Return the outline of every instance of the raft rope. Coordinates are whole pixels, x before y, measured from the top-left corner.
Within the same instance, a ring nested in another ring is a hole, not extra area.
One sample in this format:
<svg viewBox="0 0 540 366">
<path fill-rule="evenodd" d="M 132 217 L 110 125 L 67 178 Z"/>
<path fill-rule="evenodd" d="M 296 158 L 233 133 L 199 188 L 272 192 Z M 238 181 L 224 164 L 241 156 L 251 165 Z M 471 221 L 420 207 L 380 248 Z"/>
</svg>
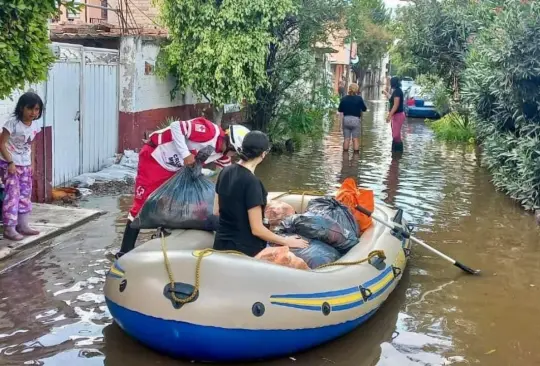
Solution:
<svg viewBox="0 0 540 366">
<path fill-rule="evenodd" d="M 288 191 L 283 193 L 277 196 L 272 198 L 272 200 L 276 200 L 278 199 L 286 196 L 295 194 L 296 195 L 300 195 L 302 196 L 301 200 L 300 209 L 301 213 L 304 209 L 305 196 L 307 195 L 316 196 L 320 197 L 325 195 L 325 192 L 321 191 L 310 191 L 294 190 L 290 190 Z"/>
<path fill-rule="evenodd" d="M 206 253 L 218 252 L 223 253 L 244 255 L 245 254 L 240 252 L 231 250 L 223 251 L 218 251 L 211 248 L 207 248 L 199 252 L 199 255 L 196 262 L 195 279 L 194 291 L 191 295 L 184 299 L 178 298 L 175 293 L 174 289 L 175 285 L 175 282 L 170 263 L 167 253 L 166 239 L 163 232 L 161 232 L 161 246 L 164 258 L 165 266 L 168 276 L 170 282 L 171 290 L 170 290 L 172 299 L 176 302 L 183 305 L 190 302 L 195 299 L 199 291 L 200 281 L 200 271 L 202 260 Z"/>
<path fill-rule="evenodd" d="M 191 295 L 184 299 L 177 297 L 174 290 L 175 284 L 174 276 L 172 272 L 171 265 L 167 253 L 166 239 L 163 232 L 161 232 L 161 246 L 164 258 L 165 267 L 169 278 L 171 289 L 171 298 L 176 302 L 183 305 L 193 301 L 199 292 L 201 267 L 202 261 L 206 253 L 214 253 L 212 252 L 227 254 L 235 254 L 245 256 L 248 256 L 243 253 L 238 251 L 229 250 L 223 251 L 216 250 L 212 248 L 207 248 L 200 251 L 197 259 L 195 271 L 195 279 L 194 290 Z M 379 257 L 380 259 L 385 260 L 386 256 L 383 250 L 374 250 L 369 253 L 367 257 L 357 261 L 341 262 L 335 262 L 322 265 L 312 270 L 316 270 L 336 266 L 348 266 L 359 265 L 369 261 L 375 257 Z"/>
</svg>

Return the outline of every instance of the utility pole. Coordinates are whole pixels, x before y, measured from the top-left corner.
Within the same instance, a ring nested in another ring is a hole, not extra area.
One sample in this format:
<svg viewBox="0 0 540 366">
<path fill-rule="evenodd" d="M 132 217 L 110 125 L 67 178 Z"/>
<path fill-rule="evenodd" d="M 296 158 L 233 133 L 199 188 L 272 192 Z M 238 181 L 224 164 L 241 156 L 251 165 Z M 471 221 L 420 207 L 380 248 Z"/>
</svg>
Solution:
<svg viewBox="0 0 540 366">
<path fill-rule="evenodd" d="M 352 59 L 352 47 L 353 41 L 351 31 L 349 28 L 349 56 L 346 75 L 345 92 L 346 93 L 348 93 L 348 91 L 350 80 L 350 73 L 352 65 L 351 61 Z"/>
</svg>

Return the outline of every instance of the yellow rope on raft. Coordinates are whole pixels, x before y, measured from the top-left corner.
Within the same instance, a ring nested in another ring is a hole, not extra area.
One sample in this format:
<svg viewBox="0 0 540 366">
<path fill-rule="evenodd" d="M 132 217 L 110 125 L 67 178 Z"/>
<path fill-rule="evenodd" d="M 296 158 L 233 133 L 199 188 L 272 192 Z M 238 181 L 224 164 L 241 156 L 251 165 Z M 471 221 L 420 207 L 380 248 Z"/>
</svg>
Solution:
<svg viewBox="0 0 540 366">
<path fill-rule="evenodd" d="M 315 270 L 334 266 L 347 266 L 358 265 L 369 261 L 375 257 L 379 257 L 380 259 L 385 260 L 386 256 L 383 250 L 372 250 L 368 255 L 368 257 L 362 259 L 357 261 L 341 262 L 336 262 L 325 264 L 322 265 L 316 268 L 315 269 Z"/>
<path fill-rule="evenodd" d="M 174 292 L 175 282 L 167 252 L 166 239 L 163 232 L 161 232 L 161 246 L 164 258 L 165 267 L 169 278 L 171 289 L 171 296 L 174 301 L 180 304 L 186 304 L 195 299 L 199 291 L 200 283 L 200 273 L 202 261 L 206 253 L 216 252 L 226 254 L 234 254 L 246 256 L 244 253 L 237 251 L 230 250 L 224 251 L 215 250 L 211 248 L 207 248 L 200 251 L 197 259 L 195 273 L 195 281 L 193 294 L 184 299 L 178 298 Z M 335 262 L 322 265 L 312 270 L 315 270 L 336 266 L 347 266 L 358 265 L 370 261 L 373 257 L 378 257 L 383 260 L 387 259 L 383 250 L 374 250 L 369 253 L 367 257 L 357 261 L 345 262 Z"/>
<path fill-rule="evenodd" d="M 196 262 L 195 281 L 194 290 L 191 295 L 184 299 L 178 298 L 174 292 L 175 282 L 167 252 L 166 240 L 164 235 L 162 231 L 161 236 L 161 246 L 164 257 L 165 267 L 169 278 L 171 289 L 171 296 L 174 301 L 180 304 L 185 304 L 191 302 L 197 295 L 199 291 L 200 281 L 200 271 L 202 260 L 206 253 L 218 252 L 222 253 L 237 254 L 243 255 L 245 254 L 240 252 L 231 250 L 227 251 L 218 251 L 211 248 L 204 249 L 200 252 Z"/>
</svg>

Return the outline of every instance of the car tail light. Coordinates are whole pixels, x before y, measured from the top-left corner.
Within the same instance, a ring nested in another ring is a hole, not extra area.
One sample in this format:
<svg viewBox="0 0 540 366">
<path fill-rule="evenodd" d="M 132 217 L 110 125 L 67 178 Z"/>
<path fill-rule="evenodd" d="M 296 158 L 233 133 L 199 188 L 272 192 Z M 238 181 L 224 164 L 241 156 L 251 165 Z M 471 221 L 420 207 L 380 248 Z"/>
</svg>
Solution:
<svg viewBox="0 0 540 366">
<path fill-rule="evenodd" d="M 407 105 L 410 106 L 414 106 L 415 104 L 415 99 L 413 98 L 409 98 L 407 101 Z"/>
</svg>

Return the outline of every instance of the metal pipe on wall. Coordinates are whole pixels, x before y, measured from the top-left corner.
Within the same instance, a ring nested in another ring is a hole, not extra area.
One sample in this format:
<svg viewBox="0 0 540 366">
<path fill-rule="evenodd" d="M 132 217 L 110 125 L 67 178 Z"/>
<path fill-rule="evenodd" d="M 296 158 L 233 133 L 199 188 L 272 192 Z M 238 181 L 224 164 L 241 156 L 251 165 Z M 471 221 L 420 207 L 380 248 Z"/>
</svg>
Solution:
<svg viewBox="0 0 540 366">
<path fill-rule="evenodd" d="M 43 155 L 43 165 L 44 169 L 43 180 L 43 197 L 44 201 L 47 201 L 49 197 L 47 197 L 47 188 L 48 184 L 47 179 L 47 145 L 46 132 L 47 110 L 48 96 L 49 76 L 44 82 L 44 103 L 45 107 L 43 108 L 46 110 L 42 112 L 43 118 L 42 123 Z"/>
<path fill-rule="evenodd" d="M 80 69 L 80 74 L 79 97 L 79 121 L 78 119 L 79 127 L 79 174 L 83 174 L 84 162 L 84 151 L 83 147 L 84 143 L 83 141 L 84 137 L 84 124 L 86 104 L 85 97 L 85 66 L 86 62 L 85 57 L 85 49 L 82 45 L 79 49 L 81 58 Z"/>
</svg>

